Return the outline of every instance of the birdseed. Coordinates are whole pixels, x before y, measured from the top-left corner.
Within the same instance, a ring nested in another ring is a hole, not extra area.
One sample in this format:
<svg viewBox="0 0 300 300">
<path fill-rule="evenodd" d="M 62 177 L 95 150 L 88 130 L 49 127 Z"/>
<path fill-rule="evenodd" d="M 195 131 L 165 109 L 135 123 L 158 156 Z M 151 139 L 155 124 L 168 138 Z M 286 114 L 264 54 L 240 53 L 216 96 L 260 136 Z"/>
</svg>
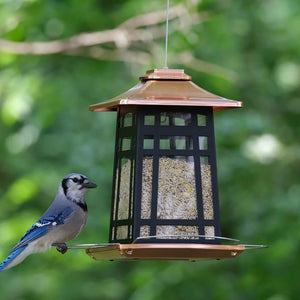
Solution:
<svg viewBox="0 0 300 300">
<path fill-rule="evenodd" d="M 186 161 L 186 157 L 179 158 L 159 157 L 158 185 L 157 204 L 157 219 L 181 219 L 192 220 L 197 218 L 197 199 L 194 168 L 194 161 Z M 153 157 L 144 157 L 143 162 L 142 182 L 141 213 L 141 219 L 151 219 L 151 214 L 153 164 Z M 202 163 L 201 168 L 202 194 L 203 208 L 203 216 L 205 220 L 210 220 L 214 218 L 213 199 L 211 177 L 211 165 Z M 128 219 L 130 194 L 130 173 L 131 161 L 129 160 L 121 166 L 121 178 L 119 196 L 119 203 L 118 220 Z M 157 235 L 176 235 L 180 236 L 189 235 L 199 235 L 198 226 L 178 226 L 157 226 Z M 150 226 L 142 226 L 140 230 L 140 236 L 150 236 Z M 206 235 L 212 235 L 214 228 L 215 227 L 204 230 Z M 193 237 L 187 237 L 189 240 Z"/>
</svg>

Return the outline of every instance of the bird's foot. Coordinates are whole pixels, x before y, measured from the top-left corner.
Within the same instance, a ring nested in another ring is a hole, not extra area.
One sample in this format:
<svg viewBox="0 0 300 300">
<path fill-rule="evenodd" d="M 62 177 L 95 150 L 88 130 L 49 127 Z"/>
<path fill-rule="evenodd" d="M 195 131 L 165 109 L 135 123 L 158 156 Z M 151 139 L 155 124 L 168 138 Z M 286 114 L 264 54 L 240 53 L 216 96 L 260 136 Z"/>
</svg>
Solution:
<svg viewBox="0 0 300 300">
<path fill-rule="evenodd" d="M 58 251 L 63 254 L 67 252 L 68 248 L 66 244 L 64 243 L 55 243 L 51 245 L 54 246 L 55 246 L 57 250 Z"/>
</svg>

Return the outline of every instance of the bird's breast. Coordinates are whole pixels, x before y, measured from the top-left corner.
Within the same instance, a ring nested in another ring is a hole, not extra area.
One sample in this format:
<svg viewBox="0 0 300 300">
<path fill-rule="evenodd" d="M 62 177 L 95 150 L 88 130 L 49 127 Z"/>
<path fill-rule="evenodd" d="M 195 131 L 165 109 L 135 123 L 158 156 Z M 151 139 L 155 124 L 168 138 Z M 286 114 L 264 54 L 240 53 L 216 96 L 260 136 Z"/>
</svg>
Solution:
<svg viewBox="0 0 300 300">
<path fill-rule="evenodd" d="M 66 220 L 65 220 L 64 224 L 58 225 L 57 227 L 53 228 L 49 234 L 52 238 L 52 243 L 64 243 L 69 241 L 77 237 L 84 227 L 86 223 L 87 219 L 87 213 L 82 210 L 75 210 L 70 217 Z"/>
</svg>

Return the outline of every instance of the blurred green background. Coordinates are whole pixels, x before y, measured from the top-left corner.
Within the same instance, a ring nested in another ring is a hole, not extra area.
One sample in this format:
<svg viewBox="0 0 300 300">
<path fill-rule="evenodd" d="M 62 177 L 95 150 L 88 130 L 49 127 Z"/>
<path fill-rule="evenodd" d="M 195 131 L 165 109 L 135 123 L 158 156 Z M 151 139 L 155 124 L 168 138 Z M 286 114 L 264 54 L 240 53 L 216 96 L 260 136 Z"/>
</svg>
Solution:
<svg viewBox="0 0 300 300">
<path fill-rule="evenodd" d="M 183 68 L 195 83 L 215 94 L 245 102 L 243 109 L 215 113 L 215 123 L 222 232 L 223 236 L 241 239 L 241 243 L 270 245 L 268 249 L 246 251 L 236 259 L 190 263 L 186 262 L 97 262 L 88 257 L 83 250 L 71 250 L 63 256 L 53 249 L 49 252 L 30 256 L 22 264 L 0 274 L 1 299 L 144 299 L 260 299 L 277 300 L 298 299 L 300 271 L 300 171 L 300 98 L 300 2 L 292 0 L 239 1 L 227 0 L 171 0 L 169 48 L 169 68 Z M 65 175 L 71 172 L 82 172 L 99 185 L 99 189 L 91 191 L 86 197 L 89 208 L 89 219 L 83 232 L 73 243 L 107 243 L 108 237 L 116 113 L 88 112 L 88 106 L 108 99 L 130 89 L 147 70 L 164 67 L 164 38 L 166 1 L 150 0 L 90 0 L 82 1 L 0 0 L 0 221 L 0 259 L 4 259 L 7 253 L 50 204 L 56 193 L 58 184 Z M 56 43 L 36 44 L 36 42 L 59 41 Z M 88 32 L 100 35 L 79 35 Z"/>
</svg>

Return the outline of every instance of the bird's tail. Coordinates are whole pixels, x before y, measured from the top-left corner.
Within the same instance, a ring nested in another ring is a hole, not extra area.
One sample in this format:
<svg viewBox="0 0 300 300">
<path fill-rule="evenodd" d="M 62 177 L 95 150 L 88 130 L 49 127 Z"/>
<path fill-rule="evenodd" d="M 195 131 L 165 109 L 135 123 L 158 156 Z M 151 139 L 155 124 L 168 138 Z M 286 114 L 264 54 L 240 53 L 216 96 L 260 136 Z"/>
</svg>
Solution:
<svg viewBox="0 0 300 300">
<path fill-rule="evenodd" d="M 23 246 L 19 248 L 18 248 L 10 253 L 6 259 L 0 264 L 0 272 L 4 270 L 8 269 L 18 264 L 23 261 L 28 254 L 24 254 L 28 251 L 23 252 L 27 247 L 28 246 L 27 244 Z"/>
</svg>

